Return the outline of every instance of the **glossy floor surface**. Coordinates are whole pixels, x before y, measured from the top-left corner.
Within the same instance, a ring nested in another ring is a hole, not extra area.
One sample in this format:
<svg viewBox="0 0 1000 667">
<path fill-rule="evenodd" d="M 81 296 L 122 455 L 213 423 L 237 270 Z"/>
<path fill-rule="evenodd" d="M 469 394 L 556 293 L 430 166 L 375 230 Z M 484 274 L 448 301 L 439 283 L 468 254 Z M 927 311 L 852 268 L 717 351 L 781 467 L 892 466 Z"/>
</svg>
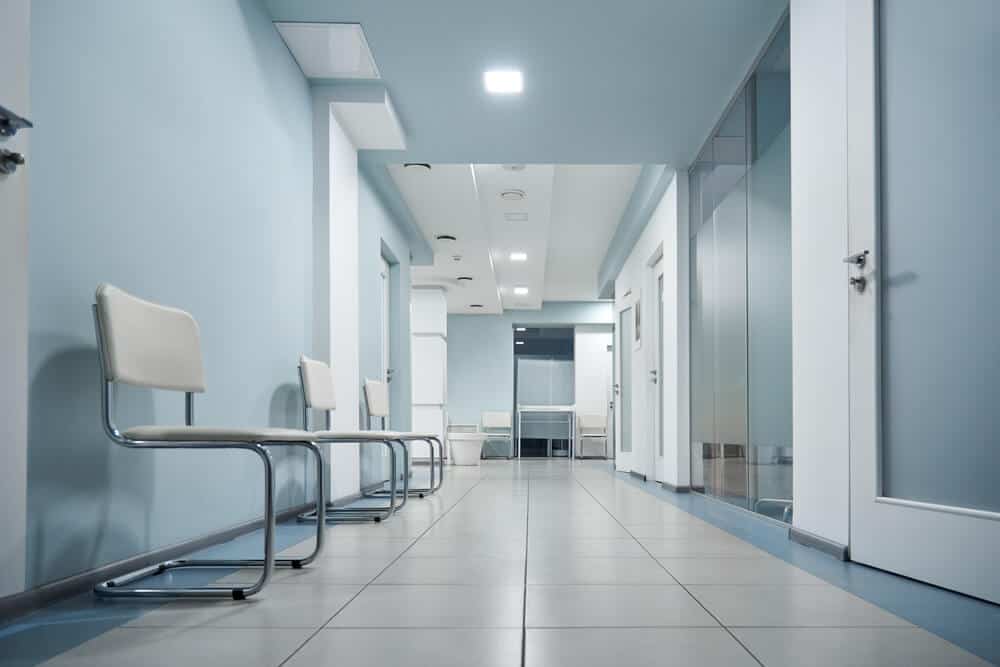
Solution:
<svg viewBox="0 0 1000 667">
<path fill-rule="evenodd" d="M 451 468 L 444 488 L 432 498 L 412 499 L 400 514 L 384 524 L 333 526 L 326 554 L 306 570 L 280 572 L 262 593 L 248 601 L 197 601 L 117 604 L 85 597 L 0 631 L 0 665 L 38 664 L 38 643 L 55 642 L 45 665 L 313 666 L 370 667 L 389 665 L 515 667 L 689 665 L 737 667 L 741 665 L 974 665 L 989 664 L 932 633 L 739 537 L 610 471 L 608 464 L 559 461 L 491 461 L 478 468 Z M 311 545 L 304 526 L 283 526 L 284 553 L 305 554 Z M 249 580 L 254 573 L 226 572 L 226 581 Z M 240 548 L 253 548 L 255 536 L 247 536 Z M 77 639 L 57 645 L 67 635 Z"/>
</svg>

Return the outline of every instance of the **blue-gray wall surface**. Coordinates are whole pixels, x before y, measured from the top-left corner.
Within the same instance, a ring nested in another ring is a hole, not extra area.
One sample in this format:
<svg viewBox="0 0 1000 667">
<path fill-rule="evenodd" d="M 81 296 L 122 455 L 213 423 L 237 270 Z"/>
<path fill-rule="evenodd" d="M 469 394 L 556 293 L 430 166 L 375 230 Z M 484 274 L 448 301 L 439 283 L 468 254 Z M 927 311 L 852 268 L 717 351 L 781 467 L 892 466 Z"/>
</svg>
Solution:
<svg viewBox="0 0 1000 667">
<path fill-rule="evenodd" d="M 541 310 L 512 310 L 500 315 L 448 315 L 448 419 L 456 423 L 479 423 L 482 411 L 509 411 L 513 409 L 514 381 L 513 327 L 517 325 L 539 326 L 545 325 L 612 324 L 614 320 L 612 302 L 545 302 Z"/>
<path fill-rule="evenodd" d="M 366 174 L 359 174 L 359 300 L 360 380 L 381 378 L 381 320 L 382 288 L 380 278 L 382 256 L 390 263 L 390 366 L 394 371 L 391 391 L 390 428 L 397 430 L 409 431 L 411 419 L 410 302 L 410 244 L 406 231 L 379 196 Z M 362 446 L 361 461 L 361 482 L 364 487 L 385 479 L 386 449 L 380 445 Z M 371 428 L 382 428 L 374 420 Z"/>
<path fill-rule="evenodd" d="M 105 280 L 143 297 L 189 310 L 200 322 L 208 391 L 195 402 L 198 424 L 294 426 L 298 421 L 297 355 L 312 348 L 311 259 L 312 152 L 310 99 L 307 84 L 261 5 L 254 0 L 177 0 L 167 3 L 126 0 L 48 0 L 32 6 L 32 157 L 30 241 L 30 397 L 28 499 L 28 586 L 33 586 L 159 547 L 207 534 L 260 516 L 263 507 L 260 461 L 241 453 L 129 451 L 110 443 L 101 431 L 98 403 L 98 372 L 90 307 L 96 285 Z M 117 417 L 122 424 L 183 422 L 182 396 L 122 387 Z M 304 502 L 305 458 L 290 452 L 279 456 L 278 497 L 281 507 Z"/>
</svg>

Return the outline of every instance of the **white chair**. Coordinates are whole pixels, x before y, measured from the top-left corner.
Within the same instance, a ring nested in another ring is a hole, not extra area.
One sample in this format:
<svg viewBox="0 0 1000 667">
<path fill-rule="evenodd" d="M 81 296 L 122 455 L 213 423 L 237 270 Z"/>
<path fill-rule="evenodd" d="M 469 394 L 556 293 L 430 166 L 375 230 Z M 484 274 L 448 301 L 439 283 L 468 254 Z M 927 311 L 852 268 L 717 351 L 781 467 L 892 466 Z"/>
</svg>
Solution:
<svg viewBox="0 0 1000 667">
<path fill-rule="evenodd" d="M 403 505 L 396 505 L 398 470 L 398 465 L 395 446 L 400 441 L 393 434 L 371 431 L 342 432 L 330 430 L 331 420 L 330 411 L 336 409 L 336 402 L 332 369 L 326 363 L 301 355 L 299 365 L 300 386 L 303 394 L 303 428 L 319 442 L 333 446 L 363 443 L 381 444 L 388 448 L 390 455 L 390 497 L 387 505 L 374 507 L 335 506 L 331 500 L 326 501 L 325 520 L 331 523 L 381 521 L 388 518 Z M 325 412 L 325 430 L 311 430 L 309 415 L 311 408 Z M 309 511 L 299 515 L 299 521 L 320 521 L 316 511 Z"/>
<path fill-rule="evenodd" d="M 423 498 L 427 494 L 432 494 L 440 487 L 444 472 L 443 466 L 444 448 L 439 438 L 433 434 L 390 431 L 404 447 L 405 468 L 408 479 L 410 468 L 409 462 L 411 458 L 408 443 L 418 441 L 427 442 L 430 452 L 430 482 L 428 487 L 422 488 L 408 489 L 408 495 L 414 495 Z M 383 428 L 388 424 L 390 404 L 388 383 L 366 379 L 364 385 L 364 390 L 366 409 L 369 421 L 374 418 L 380 421 Z M 435 485 L 435 456 L 434 452 L 435 444 L 439 447 L 441 461 L 440 480 Z M 385 492 L 377 492 L 372 495 L 379 495 Z"/>
<path fill-rule="evenodd" d="M 484 440 L 482 455 L 483 459 L 498 458 L 504 458 L 509 459 L 513 457 L 513 438 L 512 413 L 503 411 L 490 411 L 482 413 L 481 421 Z M 500 443 L 503 448 L 498 454 L 493 446 L 494 443 Z"/>
<path fill-rule="evenodd" d="M 487 436 L 479 430 L 479 424 L 449 424 L 447 436 L 449 450 L 452 464 L 458 466 L 479 466 L 484 442 Z"/>
<path fill-rule="evenodd" d="M 607 444 L 608 440 L 607 425 L 608 421 L 606 415 L 596 414 L 581 414 L 577 417 L 578 439 L 580 450 L 576 458 L 607 458 Z"/>
<path fill-rule="evenodd" d="M 260 428 L 215 428 L 194 426 L 194 394 L 204 392 L 205 386 L 198 325 L 190 313 L 140 299 L 110 285 L 103 284 L 98 287 L 93 308 L 101 379 L 101 415 L 103 428 L 111 440 L 120 445 L 136 449 L 175 449 L 193 451 L 226 449 L 248 451 L 263 463 L 264 530 L 264 558 L 248 559 L 185 559 L 162 562 L 98 584 L 93 591 L 100 597 L 224 597 L 241 600 L 257 593 L 268 583 L 275 565 L 299 568 L 313 561 L 323 548 L 324 530 L 322 522 L 317 525 L 315 547 L 309 557 L 298 559 L 275 559 L 274 469 L 267 447 L 282 445 L 300 446 L 311 451 L 316 460 L 317 511 L 320 518 L 325 515 L 324 474 L 321 451 L 308 432 L 288 429 Z M 114 423 L 113 386 L 118 383 L 150 388 L 185 392 L 185 426 L 146 425 L 121 429 Z M 128 587 L 141 579 L 171 570 L 193 567 L 261 567 L 260 578 L 250 586 L 150 587 Z"/>
</svg>

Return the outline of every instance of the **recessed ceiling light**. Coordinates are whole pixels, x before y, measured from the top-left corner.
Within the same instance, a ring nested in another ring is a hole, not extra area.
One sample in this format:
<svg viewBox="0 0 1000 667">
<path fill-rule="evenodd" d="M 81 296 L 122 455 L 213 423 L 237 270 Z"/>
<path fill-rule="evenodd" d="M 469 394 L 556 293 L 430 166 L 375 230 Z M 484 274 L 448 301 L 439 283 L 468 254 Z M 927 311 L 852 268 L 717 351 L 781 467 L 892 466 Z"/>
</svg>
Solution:
<svg viewBox="0 0 1000 667">
<path fill-rule="evenodd" d="M 523 77 L 521 72 L 517 70 L 492 70 L 484 72 L 484 85 L 487 92 L 494 94 L 518 94 L 522 92 L 523 88 Z"/>
<path fill-rule="evenodd" d="M 513 223 L 522 223 L 528 221 L 528 214 L 525 212 L 506 212 L 504 215 L 505 221 Z"/>
<path fill-rule="evenodd" d="M 510 261 L 515 262 L 523 262 L 527 260 L 527 254 L 524 252 L 517 251 L 509 253 L 509 257 Z"/>
<path fill-rule="evenodd" d="M 458 263 L 456 262 L 461 262 L 463 258 L 461 254 L 455 254 L 451 256 L 452 261 Z"/>
<path fill-rule="evenodd" d="M 516 327 L 515 330 L 517 332 L 526 332 L 527 329 L 524 327 Z"/>
<path fill-rule="evenodd" d="M 474 277 L 468 276 L 459 276 L 455 279 L 460 282 L 465 282 L 472 281 Z"/>
<path fill-rule="evenodd" d="M 508 201 L 520 201 L 526 199 L 526 194 L 523 190 L 517 189 L 510 189 L 501 192 L 500 195 L 501 199 Z"/>
<path fill-rule="evenodd" d="M 429 163 L 409 162 L 403 164 L 404 168 L 412 168 L 416 167 L 419 168 L 423 168 L 431 171 L 432 167 Z"/>
<path fill-rule="evenodd" d="M 446 242 L 453 242 L 457 240 L 455 236 L 447 234 L 436 235 L 436 240 Z"/>
<path fill-rule="evenodd" d="M 506 170 L 511 171 L 517 172 L 525 170 L 526 165 L 522 164 L 506 164 L 501 167 Z"/>
<path fill-rule="evenodd" d="M 484 307 L 482 304 L 470 304 L 469 307 L 472 308 L 476 309 L 480 309 Z"/>
<path fill-rule="evenodd" d="M 515 287 L 513 291 L 515 295 L 522 296 L 526 296 L 529 292 L 529 287 Z"/>
<path fill-rule="evenodd" d="M 515 345 L 523 345 L 526 343 L 523 341 L 518 340 L 520 341 L 515 341 Z"/>
</svg>

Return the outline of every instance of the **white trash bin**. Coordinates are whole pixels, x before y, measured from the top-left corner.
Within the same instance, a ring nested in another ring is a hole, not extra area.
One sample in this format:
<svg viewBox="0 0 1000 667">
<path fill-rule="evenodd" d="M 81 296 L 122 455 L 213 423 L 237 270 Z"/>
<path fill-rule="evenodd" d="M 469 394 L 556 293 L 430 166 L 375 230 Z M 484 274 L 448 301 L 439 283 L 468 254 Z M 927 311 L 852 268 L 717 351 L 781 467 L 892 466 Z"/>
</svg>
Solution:
<svg viewBox="0 0 1000 667">
<path fill-rule="evenodd" d="M 448 435 L 451 460 L 453 465 L 462 466 L 480 466 L 482 449 L 486 434 L 478 433 L 469 433 L 453 432 Z"/>
</svg>

